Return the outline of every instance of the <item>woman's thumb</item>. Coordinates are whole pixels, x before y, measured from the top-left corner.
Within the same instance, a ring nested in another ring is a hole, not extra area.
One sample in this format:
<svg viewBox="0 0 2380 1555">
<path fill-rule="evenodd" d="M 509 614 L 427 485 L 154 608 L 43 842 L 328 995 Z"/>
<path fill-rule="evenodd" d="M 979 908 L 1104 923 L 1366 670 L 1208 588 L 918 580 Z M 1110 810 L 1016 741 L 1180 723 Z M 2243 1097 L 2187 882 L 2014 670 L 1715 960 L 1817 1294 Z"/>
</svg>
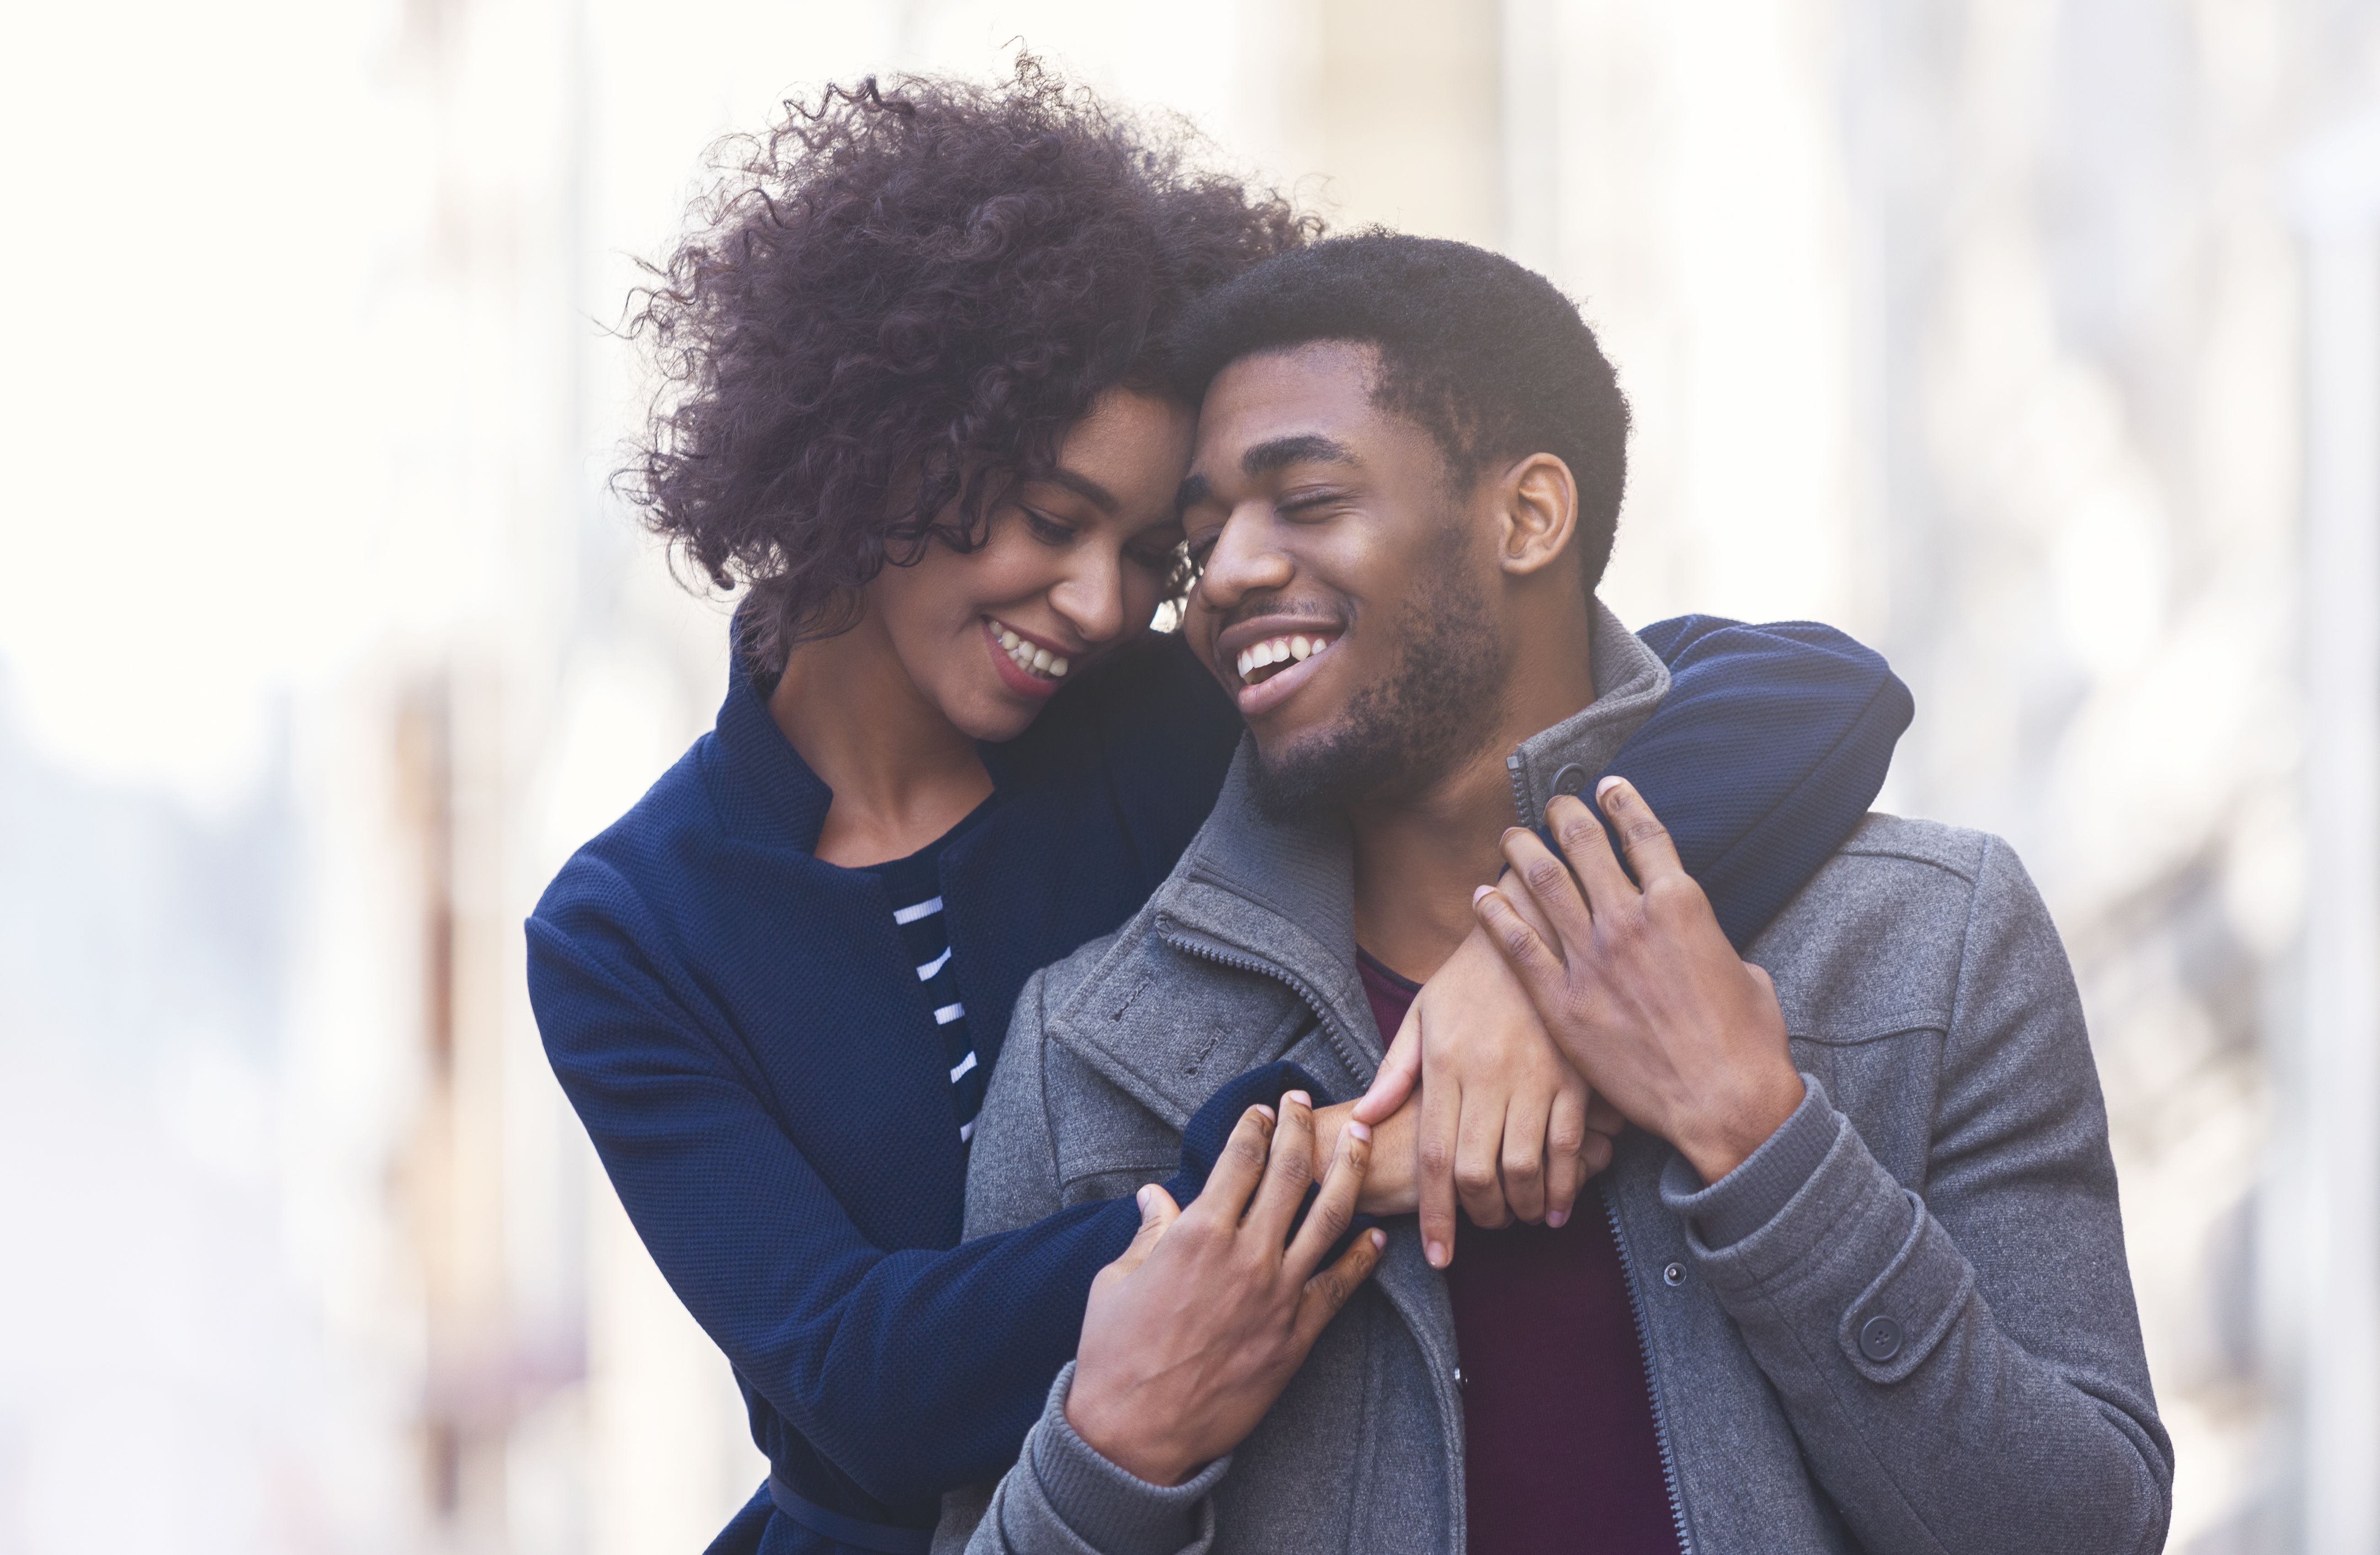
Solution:
<svg viewBox="0 0 2380 1555">
<path fill-rule="evenodd" d="M 1390 1047 L 1369 1088 L 1356 1102 L 1351 1112 L 1355 1120 L 1374 1126 L 1383 1123 L 1400 1109 L 1411 1096 L 1420 1075 L 1422 1052 L 1421 1021 L 1416 1011 L 1409 1010 Z"/>
</svg>

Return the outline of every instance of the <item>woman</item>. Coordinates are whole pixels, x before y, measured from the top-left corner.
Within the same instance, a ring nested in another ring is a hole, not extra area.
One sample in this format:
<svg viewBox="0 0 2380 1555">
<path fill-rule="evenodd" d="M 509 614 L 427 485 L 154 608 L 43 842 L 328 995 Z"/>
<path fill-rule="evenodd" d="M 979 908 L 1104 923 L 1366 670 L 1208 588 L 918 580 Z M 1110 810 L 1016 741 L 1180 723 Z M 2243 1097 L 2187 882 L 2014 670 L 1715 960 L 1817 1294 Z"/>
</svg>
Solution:
<svg viewBox="0 0 2380 1555">
<path fill-rule="evenodd" d="M 1076 1343 L 1091 1277 L 1124 1251 L 1141 1222 L 1131 1184 L 1016 1233 L 957 1246 L 969 1130 L 1019 986 L 1033 970 L 1118 925 L 1166 875 L 1210 807 L 1239 734 L 1231 704 L 1152 614 L 1180 586 L 1175 503 L 1195 416 L 1163 391 L 1163 332 L 1197 293 L 1310 234 L 1281 200 L 1188 171 L 1176 146 L 1127 127 L 1026 62 L 1000 91 L 926 80 L 832 91 L 753 145 L 642 306 L 671 390 L 631 483 L 651 522 L 720 586 L 747 585 L 720 722 L 629 813 L 570 861 L 528 922 L 530 991 L 551 1058 L 655 1261 L 733 1363 L 772 1477 L 714 1549 L 923 1550 L 941 1491 L 994 1477 L 1009 1462 Z M 1576 1132 L 1585 1096 L 1510 999 L 1475 987 L 1445 1003 L 1485 1011 L 1431 1050 L 1427 1083 L 1463 1084 L 1462 1140 L 1507 1156 Z M 1411 1210 L 1418 1196 L 1410 1108 L 1378 1134 L 1364 1208 Z M 1762 758 L 1805 766 L 1849 829 L 1882 774 L 1826 769 L 1836 730 L 1811 727 L 1805 746 Z M 1560 1214 L 1600 1148 L 1545 1160 L 1552 1190 L 1514 1189 L 1512 1211 Z M 1186 1207 L 1203 1177 L 1186 1166 L 1165 1185 Z M 1694 810 L 1694 794 L 1647 795 L 1669 816 Z M 1669 706 L 1632 743 L 1675 738 Z M 1192 1133 L 1221 1139 L 1238 1110 Z M 1723 662 L 1694 682 L 1724 693 Z M 1506 1204 L 1464 1201 L 1493 1224 Z M 1716 790 L 1730 774 L 1686 763 Z"/>
</svg>

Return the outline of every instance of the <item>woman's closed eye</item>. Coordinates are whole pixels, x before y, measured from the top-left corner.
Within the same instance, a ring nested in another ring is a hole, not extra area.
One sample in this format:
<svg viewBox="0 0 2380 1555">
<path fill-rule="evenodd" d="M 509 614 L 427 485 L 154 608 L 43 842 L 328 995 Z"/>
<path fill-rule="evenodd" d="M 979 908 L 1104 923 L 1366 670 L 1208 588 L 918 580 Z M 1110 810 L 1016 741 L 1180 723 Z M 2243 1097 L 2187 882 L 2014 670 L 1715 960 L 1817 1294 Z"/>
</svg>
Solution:
<svg viewBox="0 0 2380 1555">
<path fill-rule="evenodd" d="M 1165 532 L 1137 541 L 1128 547 L 1125 553 L 1128 558 L 1147 570 L 1160 574 L 1169 574 L 1181 565 L 1184 555 L 1184 544 L 1178 533 Z"/>
<path fill-rule="evenodd" d="M 1019 507 L 1026 521 L 1027 528 L 1035 539 L 1047 545 L 1060 547 L 1072 544 L 1078 533 L 1075 528 L 1032 507 Z"/>
</svg>

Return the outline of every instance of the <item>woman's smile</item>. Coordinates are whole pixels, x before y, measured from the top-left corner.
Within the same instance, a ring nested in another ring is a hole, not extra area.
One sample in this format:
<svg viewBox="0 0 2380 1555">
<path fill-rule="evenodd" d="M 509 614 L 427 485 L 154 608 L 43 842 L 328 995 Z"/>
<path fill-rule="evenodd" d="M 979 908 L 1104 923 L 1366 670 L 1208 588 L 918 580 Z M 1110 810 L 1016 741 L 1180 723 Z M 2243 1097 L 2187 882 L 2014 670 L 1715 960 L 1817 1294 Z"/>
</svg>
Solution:
<svg viewBox="0 0 2380 1555">
<path fill-rule="evenodd" d="M 1053 695 L 1074 666 L 1074 660 L 987 613 L 980 618 L 981 628 L 990 650 L 994 668 L 1012 689 L 1038 698 Z"/>
</svg>

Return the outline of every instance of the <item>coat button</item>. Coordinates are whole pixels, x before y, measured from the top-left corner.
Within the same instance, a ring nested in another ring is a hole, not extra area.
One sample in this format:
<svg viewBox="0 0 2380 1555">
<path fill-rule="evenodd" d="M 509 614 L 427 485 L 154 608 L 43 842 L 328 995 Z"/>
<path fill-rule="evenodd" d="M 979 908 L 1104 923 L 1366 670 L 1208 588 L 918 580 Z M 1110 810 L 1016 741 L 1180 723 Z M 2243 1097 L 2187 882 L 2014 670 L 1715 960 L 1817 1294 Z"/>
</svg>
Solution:
<svg viewBox="0 0 2380 1555">
<path fill-rule="evenodd" d="M 1558 770 L 1553 780 L 1553 793 L 1558 796 L 1578 796 L 1586 788 L 1590 776 L 1583 767 L 1575 763 L 1567 763 Z"/>
<path fill-rule="evenodd" d="M 1682 1284 L 1686 1271 L 1681 1263 L 1673 1261 L 1666 1265 L 1661 1273 L 1666 1284 L 1674 1287 Z"/>
<path fill-rule="evenodd" d="M 1453 1371 L 1453 1380 L 1459 1391 L 1467 1387 L 1467 1379 L 1461 1368 L 1457 1367 Z"/>
<path fill-rule="evenodd" d="M 1859 1343 L 1862 1353 L 1874 1363 L 1888 1362 L 1897 1355 L 1901 1345 L 1901 1327 L 1894 1318 L 1885 1316 L 1876 1316 L 1867 1320 L 1859 1330 Z"/>
</svg>

